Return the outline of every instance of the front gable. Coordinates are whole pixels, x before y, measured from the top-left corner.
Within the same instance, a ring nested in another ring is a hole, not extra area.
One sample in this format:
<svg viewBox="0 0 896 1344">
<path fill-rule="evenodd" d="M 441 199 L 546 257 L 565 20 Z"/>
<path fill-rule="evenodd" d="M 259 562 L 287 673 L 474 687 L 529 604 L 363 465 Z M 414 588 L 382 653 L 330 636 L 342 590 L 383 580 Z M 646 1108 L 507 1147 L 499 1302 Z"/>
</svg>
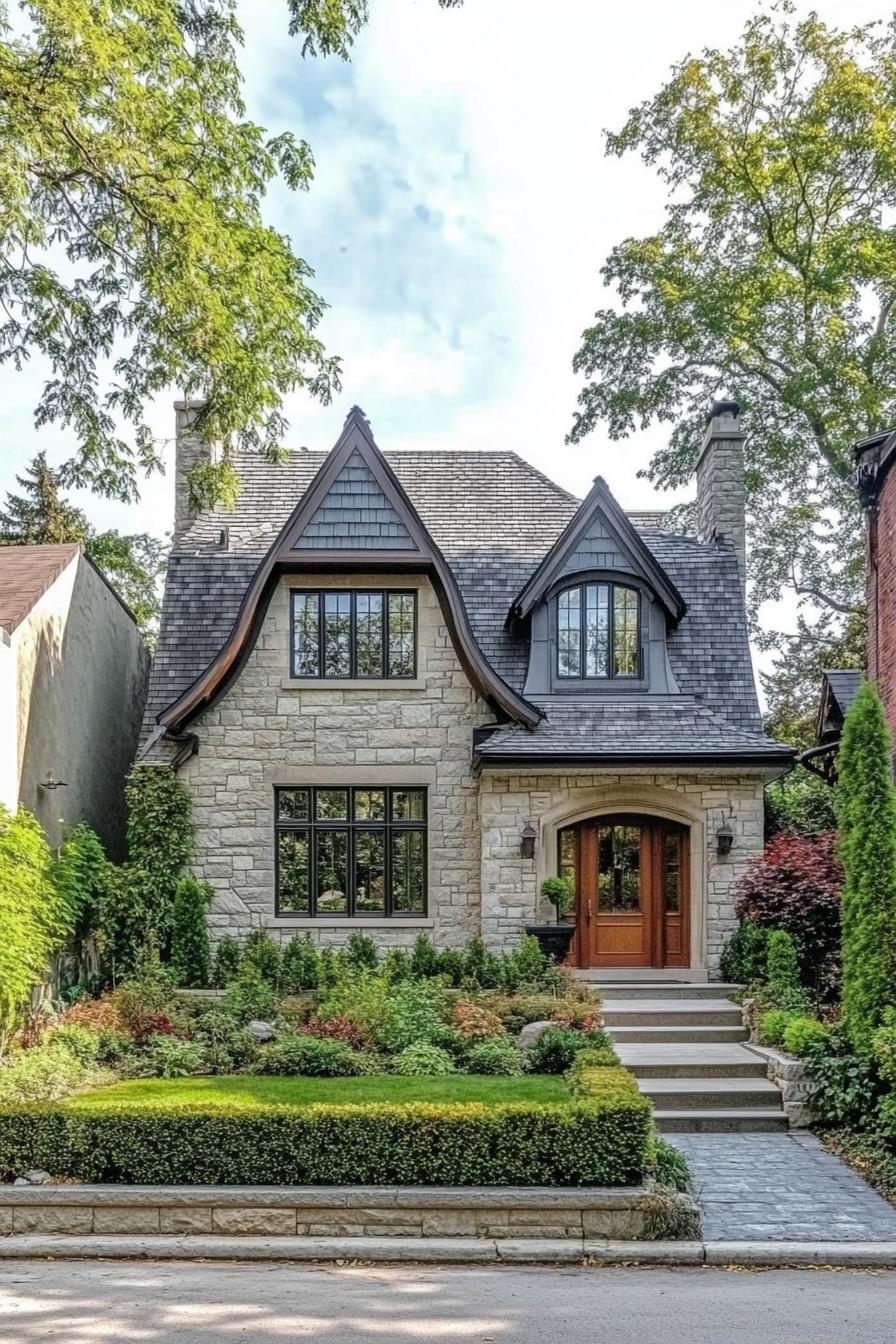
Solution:
<svg viewBox="0 0 896 1344">
<path fill-rule="evenodd" d="M 373 574 L 387 572 L 427 574 L 435 589 L 451 639 L 472 686 L 501 716 L 532 729 L 543 714 L 500 677 L 484 656 L 474 636 L 456 578 L 376 444 L 363 411 L 353 407 L 338 440 L 259 565 L 246 592 L 226 644 L 191 686 L 158 716 L 158 735 L 178 736 L 195 716 L 215 701 L 240 671 L 257 637 L 274 588 L 282 575 L 367 569 Z"/>
<path fill-rule="evenodd" d="M 325 496 L 293 543 L 292 550 L 359 550 L 363 551 L 402 550 L 415 551 L 419 550 L 404 521 L 356 447 L 329 487 Z"/>
</svg>

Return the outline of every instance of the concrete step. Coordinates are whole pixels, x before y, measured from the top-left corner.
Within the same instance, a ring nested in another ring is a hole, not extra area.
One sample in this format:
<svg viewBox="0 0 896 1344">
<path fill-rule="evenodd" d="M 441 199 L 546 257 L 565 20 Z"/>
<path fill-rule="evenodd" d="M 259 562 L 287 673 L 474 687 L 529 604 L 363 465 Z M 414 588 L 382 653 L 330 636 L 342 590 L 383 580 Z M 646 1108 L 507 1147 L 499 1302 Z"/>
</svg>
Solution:
<svg viewBox="0 0 896 1344">
<path fill-rule="evenodd" d="M 621 999 L 652 999 L 656 1000 L 699 999 L 722 999 L 738 992 L 742 986 L 720 982 L 698 983 L 672 982 L 594 982 L 594 986 L 604 1002 Z"/>
<path fill-rule="evenodd" d="M 769 1107 L 741 1108 L 732 1107 L 700 1110 L 655 1109 L 654 1116 L 656 1126 L 661 1133 L 690 1132 L 773 1132 L 786 1131 L 789 1125 L 783 1110 Z"/>
<path fill-rule="evenodd" d="M 725 998 L 683 998 L 670 1001 L 656 998 L 634 998 L 628 997 L 605 1001 L 603 1014 L 606 1027 L 611 1030 L 616 1026 L 670 1026 L 675 1025 L 738 1026 L 742 1024 L 740 1007 Z"/>
<path fill-rule="evenodd" d="M 727 1109 L 743 1110 L 752 1108 L 781 1109 L 781 1095 L 777 1087 L 766 1078 L 730 1076 L 693 1076 L 689 1077 L 668 1077 L 639 1079 L 639 1089 L 659 1111 L 671 1111 Z"/>
<path fill-rule="evenodd" d="M 767 1066 L 765 1061 L 736 1043 L 624 1043 L 614 1038 L 617 1052 L 623 1065 L 639 1079 L 704 1078 L 767 1078 Z"/>
<path fill-rule="evenodd" d="M 747 1040 L 747 1033 L 743 1026 L 725 1025 L 698 1025 L 672 1026 L 664 1024 L 646 1025 L 612 1026 L 613 1041 L 618 1045 L 632 1043 L 708 1043 L 735 1043 Z"/>
</svg>

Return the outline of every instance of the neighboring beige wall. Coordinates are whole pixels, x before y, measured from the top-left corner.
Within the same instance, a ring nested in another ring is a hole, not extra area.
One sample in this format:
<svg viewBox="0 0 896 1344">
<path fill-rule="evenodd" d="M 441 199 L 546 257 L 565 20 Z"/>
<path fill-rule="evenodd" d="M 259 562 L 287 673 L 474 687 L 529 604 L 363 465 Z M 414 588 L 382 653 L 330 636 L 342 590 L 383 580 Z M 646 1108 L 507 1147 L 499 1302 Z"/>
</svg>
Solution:
<svg viewBox="0 0 896 1344">
<path fill-rule="evenodd" d="M 426 579 L 384 574 L 376 580 L 384 587 L 418 588 L 418 679 L 414 682 L 364 684 L 355 690 L 331 683 L 308 688 L 301 683 L 289 683 L 289 584 L 284 579 L 275 590 L 254 647 L 232 687 L 190 727 L 199 738 L 199 750 L 180 770 L 190 789 L 197 832 L 197 873 L 215 889 L 209 917 L 213 938 L 227 932 L 243 937 L 250 928 L 264 926 L 283 939 L 306 930 L 318 942 L 338 946 L 356 926 L 371 931 L 382 946 L 410 946 L 422 926 L 443 946 L 458 946 L 480 931 L 480 847 L 477 780 L 471 765 L 473 728 L 494 719 L 471 686 L 453 648 L 434 590 Z M 273 786 L 293 783 L 426 784 L 429 791 L 429 917 L 424 920 L 275 920 Z M 304 574 L 290 586 L 370 587 L 370 575 L 319 576 Z"/>
<path fill-rule="evenodd" d="M 480 822 L 482 845 L 483 938 L 496 950 L 514 945 L 525 924 L 552 917 L 538 896 L 542 879 L 556 873 L 558 829 L 588 816 L 621 808 L 669 817 L 692 827 L 691 945 L 691 974 L 717 973 L 721 950 L 737 923 L 734 914 L 734 887 L 750 859 L 761 851 L 763 842 L 763 775 L 697 770 L 687 772 L 663 773 L 564 771 L 483 772 L 480 784 Z M 721 859 L 716 852 L 715 832 L 728 820 L 736 834 L 730 856 Z M 524 860 L 520 854 L 520 833 L 529 821 L 538 833 L 535 860 Z"/>
<path fill-rule="evenodd" d="M 15 655 L 8 632 L 0 626 L 0 803 L 11 811 L 15 811 L 18 804 L 18 729 L 16 672 Z"/>
<path fill-rule="evenodd" d="M 84 818 L 97 832 L 113 857 L 121 857 L 124 821 L 123 783 L 135 755 L 150 659 L 133 620 L 92 565 L 79 554 L 64 570 L 12 634 L 11 649 L 15 659 L 17 683 L 17 757 L 19 803 L 37 816 L 54 847 L 61 840 L 61 822 L 71 826 Z M 49 772 L 68 786 L 51 791 L 38 788 Z"/>
</svg>

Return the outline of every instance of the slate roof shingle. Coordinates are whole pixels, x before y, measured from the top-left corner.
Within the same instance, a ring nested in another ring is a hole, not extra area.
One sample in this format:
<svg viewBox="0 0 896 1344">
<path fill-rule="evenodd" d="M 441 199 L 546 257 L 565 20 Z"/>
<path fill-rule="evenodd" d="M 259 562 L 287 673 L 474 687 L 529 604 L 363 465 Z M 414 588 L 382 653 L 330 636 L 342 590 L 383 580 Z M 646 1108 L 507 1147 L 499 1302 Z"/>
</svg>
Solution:
<svg viewBox="0 0 896 1344">
<path fill-rule="evenodd" d="M 669 659 L 682 696 L 681 703 L 640 703 L 634 713 L 616 701 L 597 706 L 544 703 L 548 719 L 532 733 L 519 726 L 504 726 L 481 747 L 480 755 L 559 752 L 606 754 L 610 743 L 662 754 L 677 742 L 680 749 L 722 751 L 718 744 L 727 738 L 729 752 L 777 751 L 762 733 L 734 551 L 663 531 L 663 513 L 630 514 L 645 543 L 685 599 L 688 612 L 668 637 Z M 476 640 L 495 672 L 521 693 L 528 666 L 528 642 L 512 638 L 504 626 L 509 606 L 578 509 L 581 502 L 512 452 L 402 451 L 383 454 L 456 577 Z M 203 672 L 225 642 L 254 571 L 328 455 L 301 450 L 277 466 L 249 453 L 235 458 L 242 489 L 234 513 L 217 510 L 198 519 L 172 553 L 169 562 L 159 647 L 153 667 L 143 733 L 149 737 L 159 715 Z M 229 549 L 220 549 L 220 532 L 227 528 Z"/>
</svg>

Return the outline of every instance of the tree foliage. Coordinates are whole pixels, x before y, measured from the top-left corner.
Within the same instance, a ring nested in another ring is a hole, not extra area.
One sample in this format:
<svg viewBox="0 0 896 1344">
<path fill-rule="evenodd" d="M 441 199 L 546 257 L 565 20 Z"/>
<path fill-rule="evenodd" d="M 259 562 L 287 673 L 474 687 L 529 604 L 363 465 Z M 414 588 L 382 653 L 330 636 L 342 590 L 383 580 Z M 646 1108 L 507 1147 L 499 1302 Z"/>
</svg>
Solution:
<svg viewBox="0 0 896 1344">
<path fill-rule="evenodd" d="M 837 805 L 841 839 L 840 852 L 845 874 L 842 902 L 843 1020 L 847 1033 L 859 1053 L 868 1053 L 872 1035 L 882 1021 L 886 1007 L 896 1005 L 896 797 L 892 777 L 892 744 L 880 698 L 872 683 L 863 684 L 845 718 L 839 754 Z"/>
<path fill-rule="evenodd" d="M 165 543 L 148 534 L 122 535 L 114 530 L 99 533 L 91 526 L 82 510 L 69 503 L 62 493 L 61 473 L 48 466 L 44 453 L 38 453 L 24 475 L 16 477 L 22 494 L 7 493 L 5 507 L 0 513 L 0 545 L 26 545 L 71 543 L 83 544 L 87 554 L 103 573 L 131 610 L 142 633 L 152 643 L 156 635 L 160 613 L 159 585 L 167 551 Z"/>
<path fill-rule="evenodd" d="M 149 399 L 171 383 L 207 401 L 196 428 L 210 440 L 275 455 L 285 425 L 279 409 L 284 395 L 302 386 L 325 402 L 339 382 L 339 362 L 326 354 L 316 331 L 325 304 L 310 285 L 311 269 L 283 235 L 264 223 L 263 199 L 275 180 L 291 190 L 307 190 L 314 172 L 311 148 L 289 132 L 273 136 L 246 118 L 238 60 L 243 35 L 236 18 L 236 0 L 101 0 L 24 0 L 18 28 L 3 24 L 0 40 L 0 360 L 18 370 L 37 352 L 51 365 L 36 411 L 36 424 L 55 423 L 72 431 L 78 448 L 65 467 L 66 480 L 124 500 L 136 499 L 138 474 L 161 465 L 145 413 Z M 283 28 L 303 37 L 305 54 L 347 54 L 368 16 L 368 0 L 286 0 Z M 222 497 L 233 484 L 227 457 L 202 479 L 209 499 Z"/>
<path fill-rule="evenodd" d="M 0 804 L 0 1054 L 28 1004 L 32 987 L 47 977 L 51 956 L 62 944 L 72 925 L 72 912 L 66 892 L 55 883 L 52 856 L 43 831 L 34 817 L 22 808 L 14 815 Z"/>
<path fill-rule="evenodd" d="M 800 668 L 846 632 L 861 638 L 862 529 L 851 481 L 853 441 L 896 422 L 896 336 L 893 324 L 896 264 L 892 217 L 896 196 L 896 21 L 836 32 L 813 15 L 798 23 L 787 3 L 751 19 L 731 51 L 708 50 L 680 61 L 660 93 L 632 111 L 623 129 L 607 138 L 609 154 L 636 152 L 669 189 L 665 221 L 655 234 L 621 241 L 604 264 L 603 278 L 616 292 L 622 307 L 598 311 L 573 364 L 586 379 L 570 438 L 576 442 L 602 422 L 615 440 L 656 419 L 677 425 L 646 473 L 661 487 L 680 486 L 694 471 L 708 406 L 721 392 L 740 401 L 751 431 L 746 451 L 753 605 L 794 592 L 803 613 L 796 635 L 766 634 L 782 658 L 783 700 L 792 699 Z M 774 711 L 777 689 L 774 675 L 768 687 Z"/>
</svg>

